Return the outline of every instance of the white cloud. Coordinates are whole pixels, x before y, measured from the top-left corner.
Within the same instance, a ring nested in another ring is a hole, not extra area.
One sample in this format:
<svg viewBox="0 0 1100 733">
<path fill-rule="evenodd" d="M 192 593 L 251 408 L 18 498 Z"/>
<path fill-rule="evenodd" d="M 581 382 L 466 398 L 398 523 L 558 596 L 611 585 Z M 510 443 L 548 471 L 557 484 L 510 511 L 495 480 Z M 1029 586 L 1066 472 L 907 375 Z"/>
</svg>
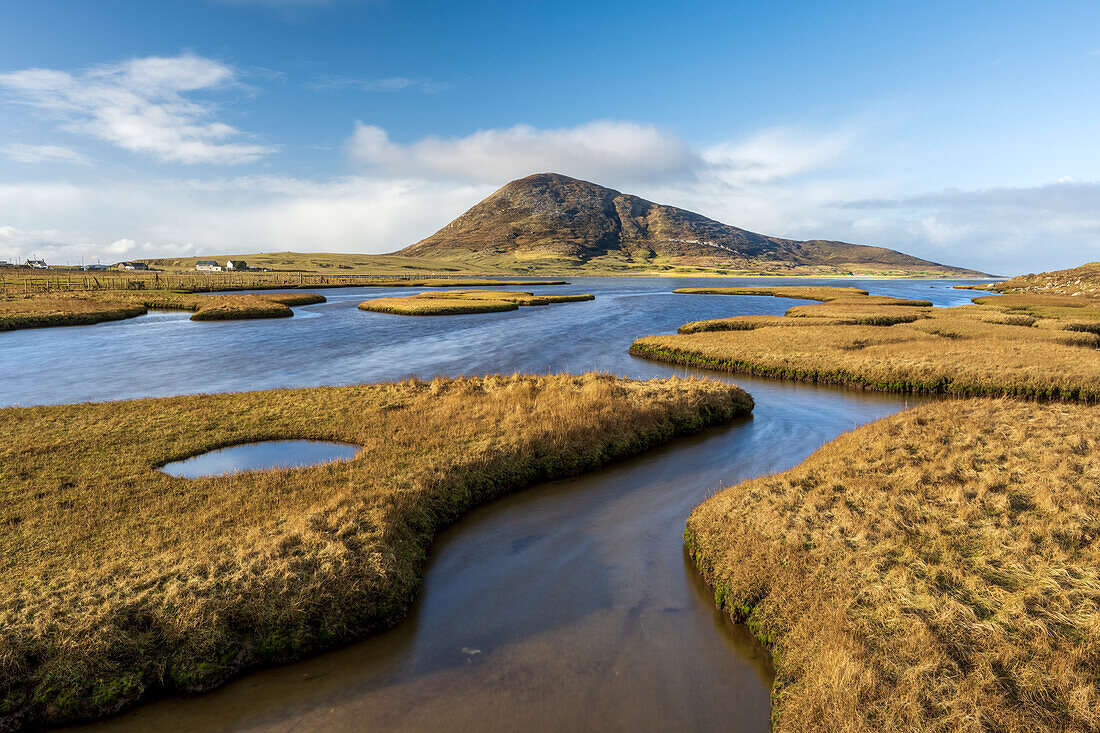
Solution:
<svg viewBox="0 0 1100 733">
<path fill-rule="evenodd" d="M 35 145 L 15 143 L 0 147 L 0 152 L 16 162 L 32 164 L 53 161 L 67 162 L 82 165 L 90 165 L 90 160 L 82 154 L 68 147 L 56 145 Z"/>
<path fill-rule="evenodd" d="M 37 184 L 33 183 L 0 185 L 0 221 L 12 225 L 0 227 L 0 257 L 42 255 L 49 261 L 114 261 L 130 258 L 195 254 L 214 254 L 290 250 L 300 251 L 377 252 L 393 251 L 427 235 L 492 191 L 492 186 L 450 185 L 422 181 L 378 180 L 354 177 L 317 181 L 285 177 L 259 176 L 208 180 L 165 180 L 106 185 Z M 35 229 L 35 223 L 47 221 L 57 229 Z"/>
<path fill-rule="evenodd" d="M 888 247 L 933 260 L 1005 274 L 1071 266 L 1100 256 L 1100 183 L 1069 180 L 1034 187 L 913 193 L 913 187 L 896 178 L 882 149 L 868 152 L 866 136 L 850 125 L 816 132 L 782 127 L 697 149 L 651 126 L 625 122 L 596 122 L 562 130 L 506 128 L 448 140 L 433 138 L 400 145 L 379 129 L 360 124 L 348 148 L 371 163 L 364 174 L 326 180 L 273 176 L 149 180 L 89 185 L 59 182 L 0 184 L 0 256 L 35 253 L 57 260 L 101 257 L 103 261 L 171 254 L 221 254 L 283 250 L 377 253 L 396 250 L 427 236 L 511 178 L 546 170 L 579 176 L 653 200 L 686 208 L 724 222 L 767 234 L 798 239 L 835 239 Z"/>
<path fill-rule="evenodd" d="M 682 177 L 699 166 L 699 158 L 682 140 L 651 125 L 623 121 L 599 120 L 568 128 L 540 129 L 525 125 L 479 131 L 464 137 L 443 138 L 429 137 L 407 144 L 393 142 L 386 131 L 380 127 L 358 123 L 348 144 L 349 157 L 377 175 L 405 178 L 439 178 L 500 184 L 532 173 L 550 171 L 596 181 L 651 180 L 669 176 Z"/>
<path fill-rule="evenodd" d="M 999 273 L 1057 269 L 1100 259 L 1100 183 L 1064 178 L 1056 182 L 1032 187 L 1007 187 L 973 190 L 952 189 L 887 199 L 858 198 L 837 205 L 843 211 L 869 214 L 855 220 L 854 225 L 867 236 L 878 234 L 926 245 L 936 250 L 942 258 L 957 258 L 964 253 L 986 270 Z"/>
<path fill-rule="evenodd" d="M 781 180 L 834 165 L 850 152 L 856 134 L 854 129 L 845 128 L 824 133 L 817 131 L 793 128 L 771 128 L 756 133 L 743 140 L 723 142 L 706 148 L 701 154 L 710 174 L 731 185 L 754 185 Z"/>
<path fill-rule="evenodd" d="M 101 261 L 107 264 L 128 259 L 163 256 L 186 256 L 195 253 L 195 246 L 189 243 L 183 244 L 147 241 L 143 243 L 124 237 L 105 244 L 87 240 L 79 233 L 57 230 L 23 230 L 7 226 L 0 226 L 0 260 L 15 261 L 31 258 L 46 260 L 50 264 L 74 264 Z"/>
<path fill-rule="evenodd" d="M 0 73 L 0 87 L 11 101 L 39 109 L 61 121 L 64 129 L 93 136 L 127 150 L 150 155 L 160 160 L 187 163 L 237 164 L 252 161 L 276 151 L 273 147 L 240 140 L 245 134 L 233 126 L 213 119 L 217 108 L 212 103 L 188 98 L 189 93 L 224 89 L 239 85 L 236 70 L 218 61 L 190 54 L 176 56 L 136 58 L 117 64 L 89 68 L 77 73 L 36 68 Z"/>
</svg>

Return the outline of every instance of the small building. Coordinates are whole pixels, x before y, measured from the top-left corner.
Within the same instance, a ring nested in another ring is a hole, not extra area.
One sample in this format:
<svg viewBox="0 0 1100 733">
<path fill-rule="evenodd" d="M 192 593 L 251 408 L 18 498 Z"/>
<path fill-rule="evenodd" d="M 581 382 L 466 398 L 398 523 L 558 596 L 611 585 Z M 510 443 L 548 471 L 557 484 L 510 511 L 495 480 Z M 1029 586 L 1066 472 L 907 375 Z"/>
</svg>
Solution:
<svg viewBox="0 0 1100 733">
<path fill-rule="evenodd" d="M 44 260 L 36 259 L 29 259 L 25 262 L 25 266 L 30 268 L 37 269 L 49 269 L 49 267 Z"/>
<path fill-rule="evenodd" d="M 223 268 L 217 264 L 217 262 L 213 260 L 199 260 L 196 264 L 196 270 L 203 271 L 219 272 L 223 270 Z"/>
<path fill-rule="evenodd" d="M 229 270 L 247 270 L 248 266 L 246 262 L 242 260 L 228 260 L 224 269 Z"/>
<path fill-rule="evenodd" d="M 144 270 L 146 271 L 150 269 L 147 264 L 143 262 L 123 262 L 119 264 L 120 269 L 129 270 Z"/>
<path fill-rule="evenodd" d="M 87 271 L 105 271 L 109 269 L 108 265 L 102 264 L 90 264 L 82 266 L 82 270 Z"/>
</svg>

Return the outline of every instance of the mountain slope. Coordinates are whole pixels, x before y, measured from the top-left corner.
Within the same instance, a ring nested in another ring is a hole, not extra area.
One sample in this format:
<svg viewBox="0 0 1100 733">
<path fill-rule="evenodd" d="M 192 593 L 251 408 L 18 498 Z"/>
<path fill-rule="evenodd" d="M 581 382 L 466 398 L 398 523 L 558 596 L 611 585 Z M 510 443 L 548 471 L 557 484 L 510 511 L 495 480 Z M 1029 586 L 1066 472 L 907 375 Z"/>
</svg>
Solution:
<svg viewBox="0 0 1100 733">
<path fill-rule="evenodd" d="M 1090 297 L 1100 297 L 1100 262 L 1092 262 L 1073 268 L 1036 274 L 1020 275 L 1003 282 L 991 284 L 986 289 L 999 292 L 1011 293 L 1026 292 L 1072 295 L 1082 295 Z"/>
<path fill-rule="evenodd" d="M 938 264 L 883 248 L 820 240 L 801 242 L 766 236 L 728 225 L 677 207 L 658 204 L 592 183 L 547 172 L 510 182 L 431 236 L 396 253 L 403 256 L 471 262 L 499 262 L 511 258 L 521 261 L 569 261 L 575 264 L 608 264 L 703 267 L 765 272 L 912 273 L 981 277 L 982 273 Z"/>
</svg>

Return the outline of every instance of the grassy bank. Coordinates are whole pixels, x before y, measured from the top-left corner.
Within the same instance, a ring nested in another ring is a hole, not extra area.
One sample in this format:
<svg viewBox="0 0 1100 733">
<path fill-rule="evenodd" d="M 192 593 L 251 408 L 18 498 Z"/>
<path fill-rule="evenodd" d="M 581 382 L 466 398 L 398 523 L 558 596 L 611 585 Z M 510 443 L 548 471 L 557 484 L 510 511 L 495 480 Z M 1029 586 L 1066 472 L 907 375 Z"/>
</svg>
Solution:
<svg viewBox="0 0 1100 733">
<path fill-rule="evenodd" d="M 84 325 L 139 316 L 152 310 L 180 310 L 193 312 L 191 320 L 198 321 L 288 317 L 294 314 L 291 307 L 324 302 L 325 297 L 311 293 L 195 293 L 149 290 L 122 291 L 63 294 L 41 293 L 25 296 L 11 296 L 0 300 L 0 331 L 40 327 Z"/>
<path fill-rule="evenodd" d="M 48 298 L 0 300 L 0 331 L 53 326 L 65 326 L 88 325 L 101 322 L 126 319 L 145 314 L 147 309 L 144 305 L 73 297 Z"/>
<path fill-rule="evenodd" d="M 1063 270 L 1017 276 L 1005 281 L 975 286 L 954 286 L 958 288 L 984 290 L 1005 293 L 1036 293 L 1095 297 L 1100 298 L 1100 262 L 1092 262 L 1076 267 Z"/>
<path fill-rule="evenodd" d="M 551 304 L 594 300 L 594 296 L 589 294 L 537 296 L 530 292 L 512 291 L 480 291 L 472 290 L 443 293 L 423 293 L 411 296 L 380 298 L 362 302 L 358 306 L 360 310 L 411 316 L 431 316 L 473 314 L 516 310 L 521 306 L 539 306 Z"/>
<path fill-rule="evenodd" d="M 709 331 L 727 331 L 750 330 L 767 326 L 863 325 L 880 326 L 911 322 L 928 316 L 932 302 L 925 300 L 904 299 L 887 296 L 871 296 L 865 291 L 854 288 L 843 288 L 828 286 L 790 286 L 792 287 L 760 288 L 679 289 L 673 292 L 689 294 L 760 295 L 822 301 L 816 305 L 792 307 L 786 311 L 785 318 L 773 316 L 742 316 L 689 322 L 678 329 L 681 334 Z"/>
<path fill-rule="evenodd" d="M 182 397 L 0 410 L 4 431 L 0 452 L 0 729 L 36 726 L 110 714 L 160 691 L 207 691 L 248 668 L 289 661 L 388 627 L 401 618 L 417 589 L 429 544 L 436 530 L 485 500 L 538 481 L 581 473 L 751 410 L 753 401 L 738 388 L 710 381 L 674 379 L 639 382 L 600 376 L 494 377 Z M 334 440 L 363 446 L 355 460 L 299 469 L 262 471 L 194 480 L 172 478 L 155 470 L 160 465 L 232 444 L 291 438 Z"/>
<path fill-rule="evenodd" d="M 963 400 L 927 405 L 855 430 L 826 445 L 797 468 L 778 475 L 749 480 L 717 494 L 692 512 L 685 535 L 689 550 L 724 608 L 772 648 L 777 670 L 773 712 L 776 731 L 958 731 L 1020 733 L 1039 731 L 1094 731 L 1100 728 L 1100 543 L 1100 451 L 1098 407 L 1066 404 L 1040 405 L 1002 400 Z"/>
<path fill-rule="evenodd" d="M 1047 399 L 1100 400 L 1100 320 L 1100 299 L 1082 297 L 1052 305 L 1048 295 L 1009 295 L 978 299 L 981 303 L 953 308 L 933 308 L 898 299 L 886 304 L 882 298 L 846 297 L 789 309 L 785 317 L 744 316 L 685 324 L 678 335 L 644 337 L 635 341 L 629 351 L 638 356 L 706 368 L 852 386 L 883 391 L 969 395 L 1009 395 Z"/>
<path fill-rule="evenodd" d="M 680 294 L 738 295 L 747 296 L 765 296 L 815 300 L 824 302 L 849 297 L 868 296 L 868 291 L 853 287 L 821 286 L 800 286 L 772 286 L 705 288 L 679 288 L 672 292 Z"/>
</svg>

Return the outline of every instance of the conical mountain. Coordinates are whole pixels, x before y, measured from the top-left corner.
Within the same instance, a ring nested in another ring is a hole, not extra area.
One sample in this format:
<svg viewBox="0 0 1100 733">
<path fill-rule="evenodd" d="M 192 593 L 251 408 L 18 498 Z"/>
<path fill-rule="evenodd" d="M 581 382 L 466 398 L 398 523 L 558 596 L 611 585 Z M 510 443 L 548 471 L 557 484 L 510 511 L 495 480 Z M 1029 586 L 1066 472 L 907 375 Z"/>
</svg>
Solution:
<svg viewBox="0 0 1100 733">
<path fill-rule="evenodd" d="M 762 235 L 722 223 L 690 211 L 656 203 L 585 181 L 554 173 L 542 173 L 512 181 L 427 238 L 395 254 L 441 260 L 503 264 L 509 259 L 531 262 L 542 260 L 609 266 L 699 267 L 768 272 L 874 273 L 879 272 L 938 274 L 949 276 L 981 276 L 975 271 L 942 265 L 888 249 L 831 241 L 796 241 Z"/>
</svg>

